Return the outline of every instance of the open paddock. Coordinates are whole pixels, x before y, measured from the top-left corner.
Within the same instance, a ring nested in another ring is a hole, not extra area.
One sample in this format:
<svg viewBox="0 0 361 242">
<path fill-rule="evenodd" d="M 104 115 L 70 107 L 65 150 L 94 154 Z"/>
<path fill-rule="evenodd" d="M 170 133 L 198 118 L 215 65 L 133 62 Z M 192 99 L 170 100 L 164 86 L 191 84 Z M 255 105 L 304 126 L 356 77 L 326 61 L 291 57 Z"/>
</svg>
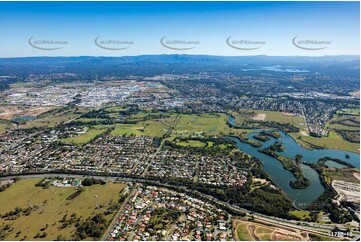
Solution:
<svg viewBox="0 0 361 242">
<path fill-rule="evenodd" d="M 104 185 L 94 185 L 87 188 L 71 201 L 66 199 L 77 191 L 75 187 L 63 188 L 50 186 L 47 190 L 34 185 L 42 179 L 22 179 L 11 186 L 3 192 L 0 193 L 0 214 L 2 215 L 10 211 L 14 211 L 16 207 L 23 209 L 29 209 L 30 213 L 27 215 L 22 212 L 17 216 L 12 219 L 0 218 L 0 228 L 8 225 L 14 230 L 5 231 L 5 236 L 4 240 L 35 240 L 34 237 L 37 233 L 47 233 L 46 238 L 37 238 L 37 240 L 56 240 L 59 235 L 62 235 L 63 239 L 68 240 L 72 240 L 71 236 L 75 230 L 75 224 L 71 224 L 65 228 L 61 228 L 62 224 L 61 220 L 66 216 L 67 221 L 75 213 L 77 218 L 84 220 L 98 213 L 103 213 L 108 210 L 110 213 L 104 217 L 110 221 L 116 212 L 113 207 L 114 202 L 116 204 L 126 184 L 118 184 L 108 183 Z"/>
</svg>

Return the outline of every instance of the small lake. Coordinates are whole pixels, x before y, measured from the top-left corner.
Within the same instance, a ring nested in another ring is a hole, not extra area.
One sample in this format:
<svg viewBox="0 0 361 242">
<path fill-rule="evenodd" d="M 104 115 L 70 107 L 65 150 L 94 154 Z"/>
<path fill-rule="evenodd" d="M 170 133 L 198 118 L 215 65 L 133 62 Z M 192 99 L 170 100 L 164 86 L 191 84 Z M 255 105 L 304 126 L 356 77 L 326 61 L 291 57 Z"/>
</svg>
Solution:
<svg viewBox="0 0 361 242">
<path fill-rule="evenodd" d="M 36 116 L 35 116 L 26 115 L 21 117 L 15 118 L 12 120 L 15 122 L 20 122 L 34 120 L 36 119 Z"/>
<path fill-rule="evenodd" d="M 285 147 L 285 151 L 278 154 L 291 158 L 298 154 L 303 156 L 302 160 L 313 164 L 323 157 L 328 157 L 335 158 L 349 162 L 359 169 L 360 165 L 360 155 L 350 152 L 338 150 L 323 149 L 319 150 L 309 150 L 299 145 L 292 137 L 281 131 L 280 132 L 282 137 L 278 139 L 271 138 L 271 139 L 262 143 L 262 147 L 257 148 L 245 143 L 234 137 L 228 136 L 227 138 L 235 141 L 238 148 L 244 152 L 259 159 L 263 163 L 265 171 L 269 174 L 273 182 L 279 186 L 295 204 L 299 208 L 305 207 L 317 199 L 324 192 L 324 188 L 322 185 L 318 174 L 315 170 L 304 164 L 299 164 L 305 176 L 311 183 L 311 185 L 305 189 L 294 189 L 290 187 L 289 182 L 295 179 L 292 173 L 284 169 L 280 161 L 265 154 L 259 152 L 258 149 L 262 149 L 270 146 L 276 141 L 282 142 Z M 252 136 L 259 134 L 259 132 L 253 132 L 248 134 L 248 139 L 255 140 Z M 350 155 L 349 159 L 344 158 L 346 154 Z"/>
</svg>

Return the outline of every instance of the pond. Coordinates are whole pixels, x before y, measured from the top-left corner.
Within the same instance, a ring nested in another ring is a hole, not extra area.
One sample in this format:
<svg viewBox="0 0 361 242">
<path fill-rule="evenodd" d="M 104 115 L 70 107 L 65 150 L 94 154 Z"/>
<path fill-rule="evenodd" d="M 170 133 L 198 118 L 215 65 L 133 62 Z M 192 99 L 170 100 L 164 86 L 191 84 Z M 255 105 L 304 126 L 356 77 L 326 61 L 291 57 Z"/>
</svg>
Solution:
<svg viewBox="0 0 361 242">
<path fill-rule="evenodd" d="M 20 122 L 34 120 L 36 119 L 36 116 L 24 115 L 26 116 L 18 117 L 13 119 L 14 122 L 18 122 L 18 123 Z"/>
</svg>

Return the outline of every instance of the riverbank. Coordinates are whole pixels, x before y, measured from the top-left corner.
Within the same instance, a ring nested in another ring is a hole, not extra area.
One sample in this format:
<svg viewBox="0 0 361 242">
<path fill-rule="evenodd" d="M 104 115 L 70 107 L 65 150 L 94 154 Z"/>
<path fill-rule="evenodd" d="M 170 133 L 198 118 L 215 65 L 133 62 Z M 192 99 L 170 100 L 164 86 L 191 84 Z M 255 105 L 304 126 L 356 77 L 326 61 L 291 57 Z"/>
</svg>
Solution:
<svg viewBox="0 0 361 242">
<path fill-rule="evenodd" d="M 360 154 L 360 148 L 359 143 L 352 143 L 345 140 L 340 135 L 336 133 L 331 131 L 328 137 L 324 137 L 318 138 L 315 137 L 302 135 L 301 133 L 288 133 L 298 144 L 304 148 L 311 150 L 320 149 L 333 149 L 351 152 L 356 154 Z"/>
<path fill-rule="evenodd" d="M 341 135 L 333 131 L 330 131 L 328 136 L 319 138 L 313 137 L 305 134 L 306 131 L 303 129 L 301 129 L 297 132 L 287 132 L 298 144 L 304 148 L 311 150 L 324 149 L 331 149 L 352 152 L 356 154 L 360 154 L 360 150 L 359 143 L 352 143 L 345 140 L 343 138 Z M 266 130 L 275 129 L 275 127 L 263 126 L 250 126 L 238 125 L 236 117 L 232 113 L 226 112 L 227 117 L 226 121 L 229 127 L 231 128 L 248 130 L 249 132 L 253 131 L 262 130 Z M 286 127 L 290 123 L 285 123 Z"/>
<path fill-rule="evenodd" d="M 252 156 L 260 160 L 263 165 L 265 171 L 269 176 L 273 183 L 274 183 L 283 190 L 284 193 L 293 201 L 297 201 L 296 206 L 304 208 L 306 205 L 311 203 L 323 194 L 324 188 L 321 183 L 318 173 L 314 170 L 309 167 L 310 166 L 300 165 L 300 169 L 301 169 L 305 177 L 310 181 L 310 185 L 304 189 L 296 189 L 290 186 L 290 181 L 295 181 L 295 176 L 289 171 L 285 169 L 280 161 L 266 154 L 262 153 L 257 150 L 261 149 L 266 148 L 273 144 L 276 141 L 282 141 L 285 133 L 280 133 L 283 137 L 279 140 L 272 139 L 269 141 L 262 143 L 262 148 L 256 148 L 246 143 L 241 142 L 241 140 L 236 137 L 226 136 L 235 141 L 237 148 L 243 152 Z M 252 138 L 257 132 L 247 134 L 249 138 Z M 287 144 L 286 147 L 285 151 L 287 151 Z M 295 154 L 294 156 L 288 158 L 294 158 Z"/>
<path fill-rule="evenodd" d="M 307 188 L 310 184 L 310 182 L 304 175 L 299 165 L 299 163 L 302 157 L 302 155 L 298 155 L 293 158 L 291 158 L 285 157 L 276 153 L 277 152 L 282 152 L 284 151 L 284 147 L 281 143 L 277 142 L 274 143 L 274 144 L 264 149 L 258 151 L 260 152 L 270 156 L 278 160 L 282 163 L 284 169 L 288 170 L 289 171 L 293 174 L 296 179 L 295 181 L 289 181 L 289 184 L 292 188 L 297 189 L 303 189 Z"/>
</svg>

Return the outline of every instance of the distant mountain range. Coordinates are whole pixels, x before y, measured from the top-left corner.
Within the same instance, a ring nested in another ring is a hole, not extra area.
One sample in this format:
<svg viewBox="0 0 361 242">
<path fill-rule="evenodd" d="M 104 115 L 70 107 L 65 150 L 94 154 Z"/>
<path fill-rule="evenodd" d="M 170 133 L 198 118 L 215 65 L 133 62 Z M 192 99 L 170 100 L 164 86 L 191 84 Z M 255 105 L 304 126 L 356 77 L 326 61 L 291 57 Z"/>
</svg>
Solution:
<svg viewBox="0 0 361 242">
<path fill-rule="evenodd" d="M 0 58 L 0 65 L 5 64 L 62 64 L 76 63 L 103 64 L 138 63 L 190 63 L 213 64 L 217 64 L 221 63 L 226 64 L 279 64 L 288 63 L 311 62 L 342 62 L 359 61 L 361 56 L 353 55 L 321 56 L 322 57 L 302 56 L 267 56 L 263 55 L 251 56 L 222 56 L 200 55 L 171 54 L 169 55 L 146 55 L 134 56 L 112 57 L 98 57 L 90 56 L 68 57 L 26 57 L 4 58 Z"/>
<path fill-rule="evenodd" d="M 171 55 L 148 55 L 116 57 L 97 57 L 91 56 L 69 57 L 30 57 L 8 58 L 0 58 L 0 76 L 8 75 L 25 77 L 30 74 L 46 74 L 70 72 L 79 74 L 82 78 L 89 79 L 93 79 L 97 75 L 113 75 L 122 76 L 135 75 L 148 76 L 164 74 L 180 74 L 191 73 L 196 74 L 200 72 L 226 72 L 241 75 L 245 74 L 245 69 L 248 69 L 247 74 L 258 75 L 268 71 L 262 69 L 266 66 L 274 66 L 278 65 L 293 68 L 307 70 L 309 74 L 316 73 L 328 75 L 337 75 L 341 73 L 348 73 L 354 76 L 359 76 L 360 57 L 355 55 L 324 56 L 320 57 L 290 56 L 225 56 L 195 55 L 185 55 L 173 54 Z M 285 73 L 277 73 L 273 72 L 273 75 L 282 75 Z"/>
</svg>

